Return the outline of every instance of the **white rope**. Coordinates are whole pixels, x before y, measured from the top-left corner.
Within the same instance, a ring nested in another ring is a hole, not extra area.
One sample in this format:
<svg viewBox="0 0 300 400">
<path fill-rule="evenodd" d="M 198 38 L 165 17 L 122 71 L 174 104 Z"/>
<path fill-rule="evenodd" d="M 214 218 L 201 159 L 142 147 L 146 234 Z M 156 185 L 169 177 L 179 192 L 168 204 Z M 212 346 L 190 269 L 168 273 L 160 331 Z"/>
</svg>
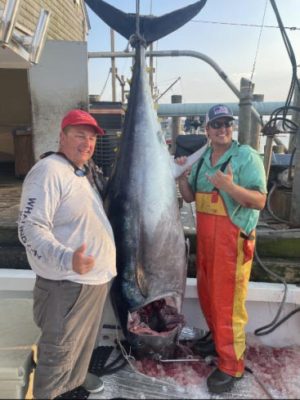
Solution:
<svg viewBox="0 0 300 400">
<path fill-rule="evenodd" d="M 100 101 L 101 99 L 103 94 L 105 90 L 106 86 L 108 82 L 109 77 L 111 72 L 111 68 L 108 73 L 108 75 L 103 88 L 100 94 Z"/>
<path fill-rule="evenodd" d="M 253 64 L 249 85 L 252 81 L 254 74 L 255 71 L 258 54 L 259 49 L 261 40 L 262 32 L 264 25 L 264 23 L 266 12 L 268 1 L 269 0 L 266 0 L 263 16 L 259 34 L 258 41 L 257 45 L 256 52 Z"/>
</svg>

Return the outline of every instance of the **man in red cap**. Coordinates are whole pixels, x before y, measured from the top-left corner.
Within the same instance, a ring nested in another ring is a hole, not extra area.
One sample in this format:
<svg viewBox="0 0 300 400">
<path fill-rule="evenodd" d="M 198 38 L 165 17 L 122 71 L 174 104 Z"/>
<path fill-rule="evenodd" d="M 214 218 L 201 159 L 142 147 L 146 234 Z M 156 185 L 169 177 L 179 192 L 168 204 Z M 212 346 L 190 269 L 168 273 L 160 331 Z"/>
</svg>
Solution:
<svg viewBox="0 0 300 400">
<path fill-rule="evenodd" d="M 42 332 L 38 345 L 38 359 L 34 379 L 33 395 L 36 399 L 52 399 L 81 385 L 89 392 L 94 393 L 103 390 L 103 382 L 98 377 L 87 372 L 98 331 L 110 280 L 116 275 L 115 258 L 115 245 L 112 230 L 104 211 L 101 196 L 87 178 L 88 172 L 88 163 L 94 152 L 97 136 L 104 133 L 90 113 L 76 109 L 66 113 L 61 124 L 59 151 L 54 152 L 38 161 L 28 173 L 23 185 L 18 226 L 20 240 L 26 248 L 27 257 L 32 269 L 36 274 L 36 281 L 33 294 L 33 308 L 34 320 Z"/>
</svg>

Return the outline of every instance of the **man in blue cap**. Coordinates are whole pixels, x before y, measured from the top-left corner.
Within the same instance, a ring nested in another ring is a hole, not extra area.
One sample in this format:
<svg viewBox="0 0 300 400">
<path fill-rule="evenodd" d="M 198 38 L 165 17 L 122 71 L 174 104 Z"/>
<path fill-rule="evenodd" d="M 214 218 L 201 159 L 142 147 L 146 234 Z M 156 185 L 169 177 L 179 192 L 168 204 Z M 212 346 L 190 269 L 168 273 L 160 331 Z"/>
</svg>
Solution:
<svg viewBox="0 0 300 400">
<path fill-rule="evenodd" d="M 255 229 L 259 216 L 259 210 L 263 209 L 266 199 L 266 179 L 262 161 L 258 153 L 248 145 L 241 145 L 232 138 L 234 117 L 230 108 L 223 104 L 217 104 L 210 108 L 206 117 L 206 131 L 210 144 L 201 158 L 193 167 L 189 176 L 185 172 L 179 179 L 179 188 L 184 200 L 188 202 L 196 201 L 197 221 L 197 283 L 199 300 L 208 326 L 211 333 L 211 340 L 198 345 L 201 354 L 215 353 L 218 357 L 217 367 L 207 379 L 209 392 L 220 393 L 230 390 L 238 378 L 242 377 L 244 372 L 245 334 L 245 326 L 247 319 L 245 304 L 255 245 Z M 176 161 L 182 165 L 185 161 L 185 157 Z"/>
</svg>

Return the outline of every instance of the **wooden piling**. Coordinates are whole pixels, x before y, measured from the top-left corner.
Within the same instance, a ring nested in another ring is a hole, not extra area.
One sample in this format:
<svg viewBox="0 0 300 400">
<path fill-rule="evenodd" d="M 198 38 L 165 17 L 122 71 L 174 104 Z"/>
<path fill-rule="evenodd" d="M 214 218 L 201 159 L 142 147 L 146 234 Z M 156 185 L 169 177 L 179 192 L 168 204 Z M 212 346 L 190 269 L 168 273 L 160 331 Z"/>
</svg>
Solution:
<svg viewBox="0 0 300 400">
<path fill-rule="evenodd" d="M 253 94 L 254 84 L 247 79 L 242 77 L 240 85 L 240 91 L 239 114 L 239 124 L 238 139 L 239 143 L 244 144 L 249 144 L 250 146 L 251 140 L 251 116 L 252 98 Z"/>
</svg>

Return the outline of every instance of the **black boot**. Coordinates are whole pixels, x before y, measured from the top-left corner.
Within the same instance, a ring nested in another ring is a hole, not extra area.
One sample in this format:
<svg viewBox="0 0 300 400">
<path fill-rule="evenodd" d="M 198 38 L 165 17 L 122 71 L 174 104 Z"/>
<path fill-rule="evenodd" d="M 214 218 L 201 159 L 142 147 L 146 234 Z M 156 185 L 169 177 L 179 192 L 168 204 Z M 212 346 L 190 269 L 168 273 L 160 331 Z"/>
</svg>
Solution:
<svg viewBox="0 0 300 400">
<path fill-rule="evenodd" d="M 207 331 L 202 337 L 197 340 L 200 342 L 205 342 L 212 341 L 212 335 L 211 331 Z"/>
<path fill-rule="evenodd" d="M 192 350 L 193 350 L 195 354 L 199 355 L 202 357 L 213 356 L 217 356 L 215 345 L 212 339 L 205 341 L 198 341 L 193 345 Z"/>
<path fill-rule="evenodd" d="M 240 379 L 232 376 L 216 368 L 208 378 L 207 380 L 207 384 L 208 390 L 212 393 L 220 394 L 221 393 L 229 391 L 232 389 L 236 381 Z"/>
</svg>

